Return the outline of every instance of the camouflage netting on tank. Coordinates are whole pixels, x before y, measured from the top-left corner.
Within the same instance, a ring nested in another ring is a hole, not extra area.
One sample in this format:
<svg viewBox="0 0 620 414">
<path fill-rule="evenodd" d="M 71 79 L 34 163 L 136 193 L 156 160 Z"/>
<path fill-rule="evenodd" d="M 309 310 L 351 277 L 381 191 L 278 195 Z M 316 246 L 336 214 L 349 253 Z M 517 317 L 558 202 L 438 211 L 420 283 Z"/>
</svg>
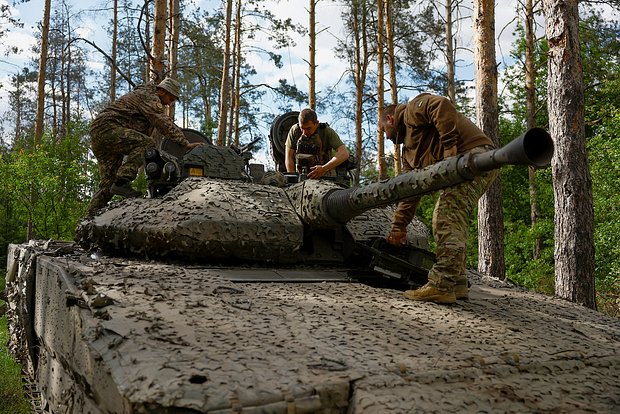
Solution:
<svg viewBox="0 0 620 414">
<path fill-rule="evenodd" d="M 374 288 L 356 283 L 234 283 L 223 276 L 232 269 L 174 266 L 150 262 L 90 257 L 79 251 L 63 257 L 37 257 L 35 325 L 40 341 L 39 383 L 56 412 L 128 413 L 165 412 L 253 412 L 270 413 L 303 412 L 346 413 L 473 412 L 616 412 L 620 407 L 620 321 L 564 301 L 527 292 L 471 274 L 473 284 L 470 301 L 450 306 L 408 301 L 400 291 Z"/>
<path fill-rule="evenodd" d="M 303 227 L 282 189 L 269 186 L 260 186 L 244 183 L 230 185 L 227 181 L 193 178 L 185 180 L 160 199 L 128 199 L 112 205 L 95 217 L 85 219 L 78 224 L 76 240 L 87 249 L 99 249 L 109 252 L 129 253 L 145 257 L 170 257 L 199 260 L 203 257 L 219 259 L 274 260 L 285 263 L 291 261 L 303 241 Z"/>
</svg>

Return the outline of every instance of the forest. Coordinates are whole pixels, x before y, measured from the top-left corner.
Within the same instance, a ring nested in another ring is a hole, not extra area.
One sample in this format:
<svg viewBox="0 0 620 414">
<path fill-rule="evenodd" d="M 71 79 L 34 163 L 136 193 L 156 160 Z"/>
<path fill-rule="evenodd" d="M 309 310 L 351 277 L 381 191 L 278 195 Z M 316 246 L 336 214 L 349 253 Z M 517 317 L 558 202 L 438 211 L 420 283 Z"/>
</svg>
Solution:
<svg viewBox="0 0 620 414">
<path fill-rule="evenodd" d="M 514 1 L 514 29 L 508 33 L 493 23 L 496 3 L 486 0 L 352 0 L 246 1 L 114 0 L 86 3 L 63 0 L 46 0 L 40 13 L 36 46 L 28 52 L 36 57 L 3 79 L 0 90 L 7 109 L 0 117 L 0 260 L 5 264 L 7 245 L 34 239 L 73 239 L 75 228 L 98 184 L 98 169 L 89 147 L 89 122 L 101 107 L 139 84 L 174 76 L 182 85 L 182 97 L 169 112 L 179 126 L 200 130 L 217 145 L 244 144 L 267 132 L 271 121 L 283 112 L 312 106 L 336 128 L 357 161 L 356 178 L 363 184 L 400 173 L 400 155 L 376 128 L 378 109 L 391 102 L 403 102 L 424 90 L 449 97 L 496 142 L 502 146 L 533 126 L 549 129 L 557 149 L 550 168 L 505 167 L 496 183 L 479 203 L 478 220 L 472 220 L 467 265 L 484 273 L 547 294 L 553 294 L 617 317 L 620 313 L 620 81 L 620 27 L 615 17 L 620 10 L 619 1 Z M 337 10 L 343 27 L 329 53 L 317 53 L 329 28 L 319 25 L 325 13 Z M 0 37 L 6 40 L 21 23 L 14 7 L 27 7 L 29 0 L 13 5 L 1 2 Z M 287 62 L 287 54 L 308 44 L 303 76 L 291 77 Z M 92 16 L 107 29 L 104 38 L 88 38 L 75 28 Z M 325 55 L 343 63 L 343 73 L 323 73 Z M 429 195 L 417 213 L 429 225 L 435 199 Z M 510 49 L 500 66 L 495 45 L 510 38 Z M 269 143 L 265 136 L 257 150 L 257 157 L 271 158 Z M 287 9 L 305 16 L 302 23 L 287 17 Z M 10 61 L 20 51 L 15 46 L 2 59 Z M 144 177 L 137 184 L 144 190 Z"/>
</svg>

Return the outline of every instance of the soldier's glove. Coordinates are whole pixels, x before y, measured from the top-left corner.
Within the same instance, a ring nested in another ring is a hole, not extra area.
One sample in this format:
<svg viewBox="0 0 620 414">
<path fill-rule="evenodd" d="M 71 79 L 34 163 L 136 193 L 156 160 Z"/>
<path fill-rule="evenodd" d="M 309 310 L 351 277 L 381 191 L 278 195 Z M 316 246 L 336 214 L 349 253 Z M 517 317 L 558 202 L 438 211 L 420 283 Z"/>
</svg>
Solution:
<svg viewBox="0 0 620 414">
<path fill-rule="evenodd" d="M 407 242 L 407 232 L 402 230 L 394 230 L 394 228 L 386 238 L 386 241 L 390 244 L 399 247 L 405 246 Z"/>
</svg>

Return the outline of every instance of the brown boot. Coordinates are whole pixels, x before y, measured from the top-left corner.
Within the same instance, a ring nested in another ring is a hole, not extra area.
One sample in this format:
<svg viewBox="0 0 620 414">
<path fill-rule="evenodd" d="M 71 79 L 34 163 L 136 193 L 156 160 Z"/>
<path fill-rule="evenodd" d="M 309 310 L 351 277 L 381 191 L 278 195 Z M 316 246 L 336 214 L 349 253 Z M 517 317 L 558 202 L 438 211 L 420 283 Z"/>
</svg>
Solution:
<svg viewBox="0 0 620 414">
<path fill-rule="evenodd" d="M 467 279 L 463 279 L 457 279 L 454 290 L 455 294 L 457 300 L 469 300 L 468 285 Z"/>
<path fill-rule="evenodd" d="M 427 284 L 416 290 L 409 290 L 404 292 L 404 296 L 410 299 L 417 301 L 425 301 L 443 304 L 451 304 L 456 302 L 456 298 L 454 290 L 446 289 L 439 288 L 434 286 L 427 283 Z"/>
</svg>

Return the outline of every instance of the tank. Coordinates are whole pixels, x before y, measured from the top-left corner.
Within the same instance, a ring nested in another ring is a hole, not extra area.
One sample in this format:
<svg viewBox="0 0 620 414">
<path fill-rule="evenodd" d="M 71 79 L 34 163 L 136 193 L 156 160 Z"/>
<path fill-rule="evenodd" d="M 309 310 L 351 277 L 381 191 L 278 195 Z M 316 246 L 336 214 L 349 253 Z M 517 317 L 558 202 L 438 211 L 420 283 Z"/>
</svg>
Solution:
<svg viewBox="0 0 620 414">
<path fill-rule="evenodd" d="M 408 243 L 406 248 L 391 247 L 383 241 L 390 228 L 394 204 L 401 200 L 451 186 L 507 164 L 548 165 L 554 147 L 547 131 L 535 127 L 504 148 L 480 154 L 465 154 L 377 183 L 346 188 L 339 180 L 303 180 L 303 174 L 284 174 L 277 172 L 256 174 L 257 168 L 250 166 L 248 154 L 249 145 L 241 149 L 213 146 L 207 142 L 185 154 L 176 144 L 170 143 L 160 151 L 153 150 L 146 153 L 145 170 L 149 178 L 149 198 L 128 200 L 110 207 L 79 224 L 76 239 L 83 248 L 112 255 L 131 255 L 138 257 L 185 260 L 223 264 L 238 263 L 273 266 L 319 266 L 344 269 L 356 277 L 387 277 L 411 286 L 424 284 L 434 258 L 428 243 L 429 230 L 417 219 L 408 228 Z M 187 137 L 196 141 L 198 135 L 194 133 Z"/>
<path fill-rule="evenodd" d="M 410 228 L 410 247 L 400 250 L 379 243 L 389 230 L 392 202 L 468 179 L 485 170 L 512 163 L 546 164 L 552 153 L 547 133 L 534 129 L 506 148 L 473 157 L 457 157 L 421 171 L 366 186 L 345 186 L 334 181 L 312 181 L 270 172 L 250 163 L 245 148 L 219 148 L 208 144 L 187 154 L 169 144 L 145 157 L 149 183 L 149 197 L 113 202 L 99 214 L 80 223 L 77 243 L 39 240 L 9 247 L 6 277 L 12 351 L 22 360 L 38 404 L 37 410 L 54 413 L 304 413 L 515 412 L 616 412 L 620 406 L 619 355 L 620 322 L 569 302 L 532 293 L 470 271 L 470 300 L 449 306 L 409 301 L 400 290 L 424 281 L 425 270 L 433 263 L 425 227 Z M 203 139 L 198 132 L 184 131 L 193 139 Z"/>
</svg>

